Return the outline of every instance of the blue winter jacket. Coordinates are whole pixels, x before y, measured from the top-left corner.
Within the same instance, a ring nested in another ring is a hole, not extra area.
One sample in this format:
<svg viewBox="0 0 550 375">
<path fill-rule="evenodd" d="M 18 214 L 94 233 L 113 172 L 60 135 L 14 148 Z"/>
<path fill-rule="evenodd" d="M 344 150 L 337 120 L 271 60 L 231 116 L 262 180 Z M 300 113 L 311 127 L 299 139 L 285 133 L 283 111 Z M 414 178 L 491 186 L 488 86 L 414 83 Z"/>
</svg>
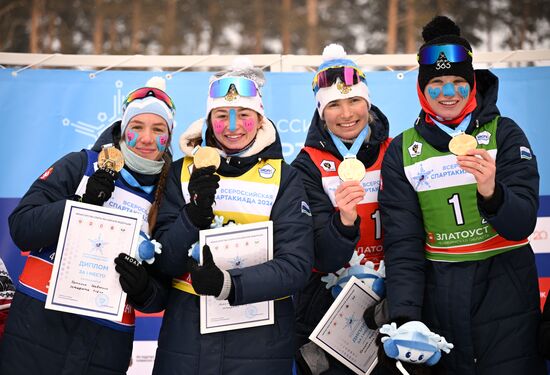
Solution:
<svg viewBox="0 0 550 375">
<path fill-rule="evenodd" d="M 81 373 L 101 375 L 126 373 L 131 359 L 134 332 L 122 332 L 97 323 L 79 315 L 60 312 L 45 309 L 43 302 L 17 291 L 11 308 L 10 317 L 2 343 L 0 355 L 0 374 L 74 374 Z M 10 233 L 14 242 L 21 250 L 30 251 L 57 244 L 66 201 L 75 199 L 75 193 L 88 165 L 87 151 L 83 150 L 65 155 L 51 166 L 51 172 L 47 178 L 38 178 L 31 186 L 12 213 L 9 218 Z M 91 150 L 100 151 L 102 145 L 109 143 L 116 144 L 120 139 L 120 122 L 116 122 L 103 132 Z M 153 185 L 157 183 L 158 175 L 144 175 L 128 170 L 141 185 Z M 137 305 L 127 300 L 141 311 L 149 312 L 149 301 L 163 300 L 163 295 L 154 295 L 143 305 Z M 164 293 L 164 289 L 156 287 L 154 291 Z M 157 284 L 157 279 L 152 279 L 153 284 Z"/>
<path fill-rule="evenodd" d="M 234 299 L 229 301 L 233 306 L 275 299 L 275 324 L 266 326 L 200 335 L 199 330 L 199 297 L 176 289 L 170 291 L 159 339 L 153 374 L 290 374 L 294 352 L 294 312 L 290 296 L 304 286 L 311 270 L 313 257 L 313 235 L 311 218 L 301 202 L 307 202 L 306 192 L 296 171 L 283 161 L 280 187 L 269 219 L 273 221 L 274 252 L 272 261 L 241 269 L 228 269 L 234 288 Z M 154 235 L 163 244 L 163 251 L 155 265 L 166 275 L 179 276 L 188 271 L 188 249 L 198 238 L 199 229 L 193 225 L 186 213 L 180 178 L 183 159 L 173 163 L 169 176 Z M 223 158 L 217 173 L 224 176 L 238 176 L 248 171 L 260 159 L 283 159 L 280 141 L 277 134 L 275 141 L 253 156 Z"/>
<path fill-rule="evenodd" d="M 391 318 L 398 321 L 421 320 L 456 346 L 449 355 L 444 354 L 439 364 L 433 369 L 435 373 L 488 375 L 497 374 L 545 374 L 545 365 L 537 352 L 537 329 L 540 318 L 538 281 L 534 255 L 529 245 L 480 261 L 450 263 L 426 260 L 424 253 L 425 232 L 423 225 L 423 216 L 416 193 L 405 176 L 403 164 L 403 139 L 400 134 L 392 142 L 386 154 L 381 171 L 383 184 L 379 197 L 384 235 L 387 299 Z M 496 133 L 498 152 L 496 158 L 496 187 L 494 197 L 486 202 L 478 193 L 477 204 L 480 214 L 505 239 L 518 240 L 528 237 L 534 229 L 537 215 L 539 178 L 536 159 L 531 149 L 532 158 L 521 157 L 520 147 L 531 148 L 521 128 L 511 119 L 500 116 Z M 491 121 L 500 114 L 496 105 L 498 88 L 498 78 L 487 70 L 476 70 L 477 104 L 466 132 L 470 133 L 476 128 Z M 447 152 L 450 136 L 437 127 L 425 122 L 425 114 L 422 110 L 414 127 L 426 141 L 442 152 Z"/>
</svg>

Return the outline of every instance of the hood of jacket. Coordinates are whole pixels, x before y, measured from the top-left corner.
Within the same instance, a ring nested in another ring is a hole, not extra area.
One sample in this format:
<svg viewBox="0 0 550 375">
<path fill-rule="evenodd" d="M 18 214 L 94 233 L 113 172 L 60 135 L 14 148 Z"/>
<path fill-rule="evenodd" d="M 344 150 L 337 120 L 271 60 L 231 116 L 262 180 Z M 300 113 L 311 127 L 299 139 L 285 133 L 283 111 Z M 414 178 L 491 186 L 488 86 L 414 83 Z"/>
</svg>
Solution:
<svg viewBox="0 0 550 375">
<path fill-rule="evenodd" d="M 475 70 L 475 74 L 477 94 L 476 93 L 477 106 L 471 114 L 470 122 L 466 130 L 466 134 L 471 134 L 477 126 L 487 123 L 493 120 L 496 116 L 500 115 L 497 105 L 498 93 L 498 79 L 493 73 L 488 70 Z M 448 144 L 451 138 L 449 135 L 435 125 L 426 123 L 425 118 L 425 113 L 422 109 L 415 125 L 415 129 L 433 146 L 438 150 L 444 152 L 448 151 Z"/>
<path fill-rule="evenodd" d="M 112 144 L 118 146 L 121 136 L 120 137 L 121 131 L 121 121 L 119 120 L 112 124 L 108 127 L 101 133 L 91 149 L 92 150 L 97 152 L 101 151 L 103 145 L 108 144 Z"/>
</svg>

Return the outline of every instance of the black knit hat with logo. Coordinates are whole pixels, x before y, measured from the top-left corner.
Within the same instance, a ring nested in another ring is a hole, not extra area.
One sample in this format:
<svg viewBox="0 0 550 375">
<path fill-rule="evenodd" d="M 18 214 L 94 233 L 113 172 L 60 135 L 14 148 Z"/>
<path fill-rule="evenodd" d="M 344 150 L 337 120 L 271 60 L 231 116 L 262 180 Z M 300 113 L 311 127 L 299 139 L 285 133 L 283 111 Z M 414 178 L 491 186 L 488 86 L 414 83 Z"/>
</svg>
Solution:
<svg viewBox="0 0 550 375">
<path fill-rule="evenodd" d="M 463 77 L 473 89 L 474 79 L 474 71 L 472 63 L 472 57 L 468 55 L 466 61 L 452 63 L 448 61 L 444 54 L 440 54 L 437 60 L 434 64 L 419 64 L 418 84 L 423 93 L 424 88 L 431 79 L 438 76 L 453 75 Z M 427 24 L 423 27 L 422 36 L 425 43 L 420 47 L 419 54 L 426 46 L 436 45 L 455 44 L 464 46 L 469 51 L 473 51 L 468 41 L 460 36 L 460 29 L 450 18 L 443 16 L 436 16 Z"/>
</svg>

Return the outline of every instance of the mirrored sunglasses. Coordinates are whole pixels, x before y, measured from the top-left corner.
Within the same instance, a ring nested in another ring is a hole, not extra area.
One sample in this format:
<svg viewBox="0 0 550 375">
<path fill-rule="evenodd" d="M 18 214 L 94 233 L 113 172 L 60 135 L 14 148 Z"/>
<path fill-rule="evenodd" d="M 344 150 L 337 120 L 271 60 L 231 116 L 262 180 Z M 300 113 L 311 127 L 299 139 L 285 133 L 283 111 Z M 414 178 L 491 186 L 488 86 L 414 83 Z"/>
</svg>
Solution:
<svg viewBox="0 0 550 375">
<path fill-rule="evenodd" d="M 123 103 L 122 110 L 123 108 L 123 112 L 129 104 L 135 100 L 142 99 L 149 97 L 154 97 L 164 102 L 171 110 L 174 113 L 176 109 L 175 105 L 171 98 L 163 91 L 159 89 L 155 88 L 148 87 L 144 87 L 135 90 L 128 94 L 126 98 Z"/>
<path fill-rule="evenodd" d="M 430 64 L 434 64 L 438 59 L 442 52 L 448 61 L 452 63 L 456 63 L 464 61 L 468 59 L 468 56 L 472 57 L 473 55 L 471 51 L 467 50 L 464 46 L 455 44 L 448 44 L 444 45 L 433 45 L 427 46 L 420 50 L 417 56 L 418 63 L 423 65 Z"/>
<path fill-rule="evenodd" d="M 258 91 L 255 83 L 251 80 L 246 78 L 240 77 L 229 77 L 225 78 L 222 78 L 213 82 L 210 86 L 209 93 L 210 98 L 218 98 L 225 97 L 228 93 L 232 85 L 238 93 L 238 95 L 246 97 L 253 97 L 257 95 Z"/>
<path fill-rule="evenodd" d="M 356 84 L 361 81 L 365 81 L 365 77 L 364 73 L 360 70 L 354 67 L 348 67 L 343 66 L 339 67 L 331 67 L 321 71 L 316 74 L 313 80 L 312 87 L 315 92 L 322 88 L 326 88 L 331 86 L 336 83 L 338 79 L 347 86 L 351 86 Z"/>
</svg>

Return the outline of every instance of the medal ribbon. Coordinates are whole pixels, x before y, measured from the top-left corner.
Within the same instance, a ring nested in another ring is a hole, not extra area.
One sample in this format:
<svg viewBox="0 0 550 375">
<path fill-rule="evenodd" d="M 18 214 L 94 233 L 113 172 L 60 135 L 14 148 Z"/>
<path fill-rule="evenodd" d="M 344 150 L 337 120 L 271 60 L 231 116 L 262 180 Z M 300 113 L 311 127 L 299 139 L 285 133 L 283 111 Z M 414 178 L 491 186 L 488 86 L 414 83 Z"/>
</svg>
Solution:
<svg viewBox="0 0 550 375">
<path fill-rule="evenodd" d="M 131 175 L 128 171 L 123 168 L 120 172 L 121 175 L 126 182 L 133 187 L 139 188 L 140 189 L 144 191 L 145 193 L 150 194 L 153 190 L 155 187 L 154 185 L 146 186 L 144 186 L 140 185 L 133 175 Z"/>
<path fill-rule="evenodd" d="M 366 138 L 370 131 L 370 126 L 369 128 L 368 123 L 363 130 L 359 134 L 355 140 L 352 146 L 348 149 L 342 140 L 335 135 L 329 130 L 328 131 L 338 151 L 343 158 L 348 158 L 352 157 L 355 158 L 362 144 Z"/>
<path fill-rule="evenodd" d="M 452 137 L 454 137 L 465 132 L 470 122 L 471 116 L 471 114 L 468 114 L 455 129 L 453 129 L 448 126 L 443 124 L 432 117 L 430 116 L 432 120 L 439 128 Z"/>
</svg>

